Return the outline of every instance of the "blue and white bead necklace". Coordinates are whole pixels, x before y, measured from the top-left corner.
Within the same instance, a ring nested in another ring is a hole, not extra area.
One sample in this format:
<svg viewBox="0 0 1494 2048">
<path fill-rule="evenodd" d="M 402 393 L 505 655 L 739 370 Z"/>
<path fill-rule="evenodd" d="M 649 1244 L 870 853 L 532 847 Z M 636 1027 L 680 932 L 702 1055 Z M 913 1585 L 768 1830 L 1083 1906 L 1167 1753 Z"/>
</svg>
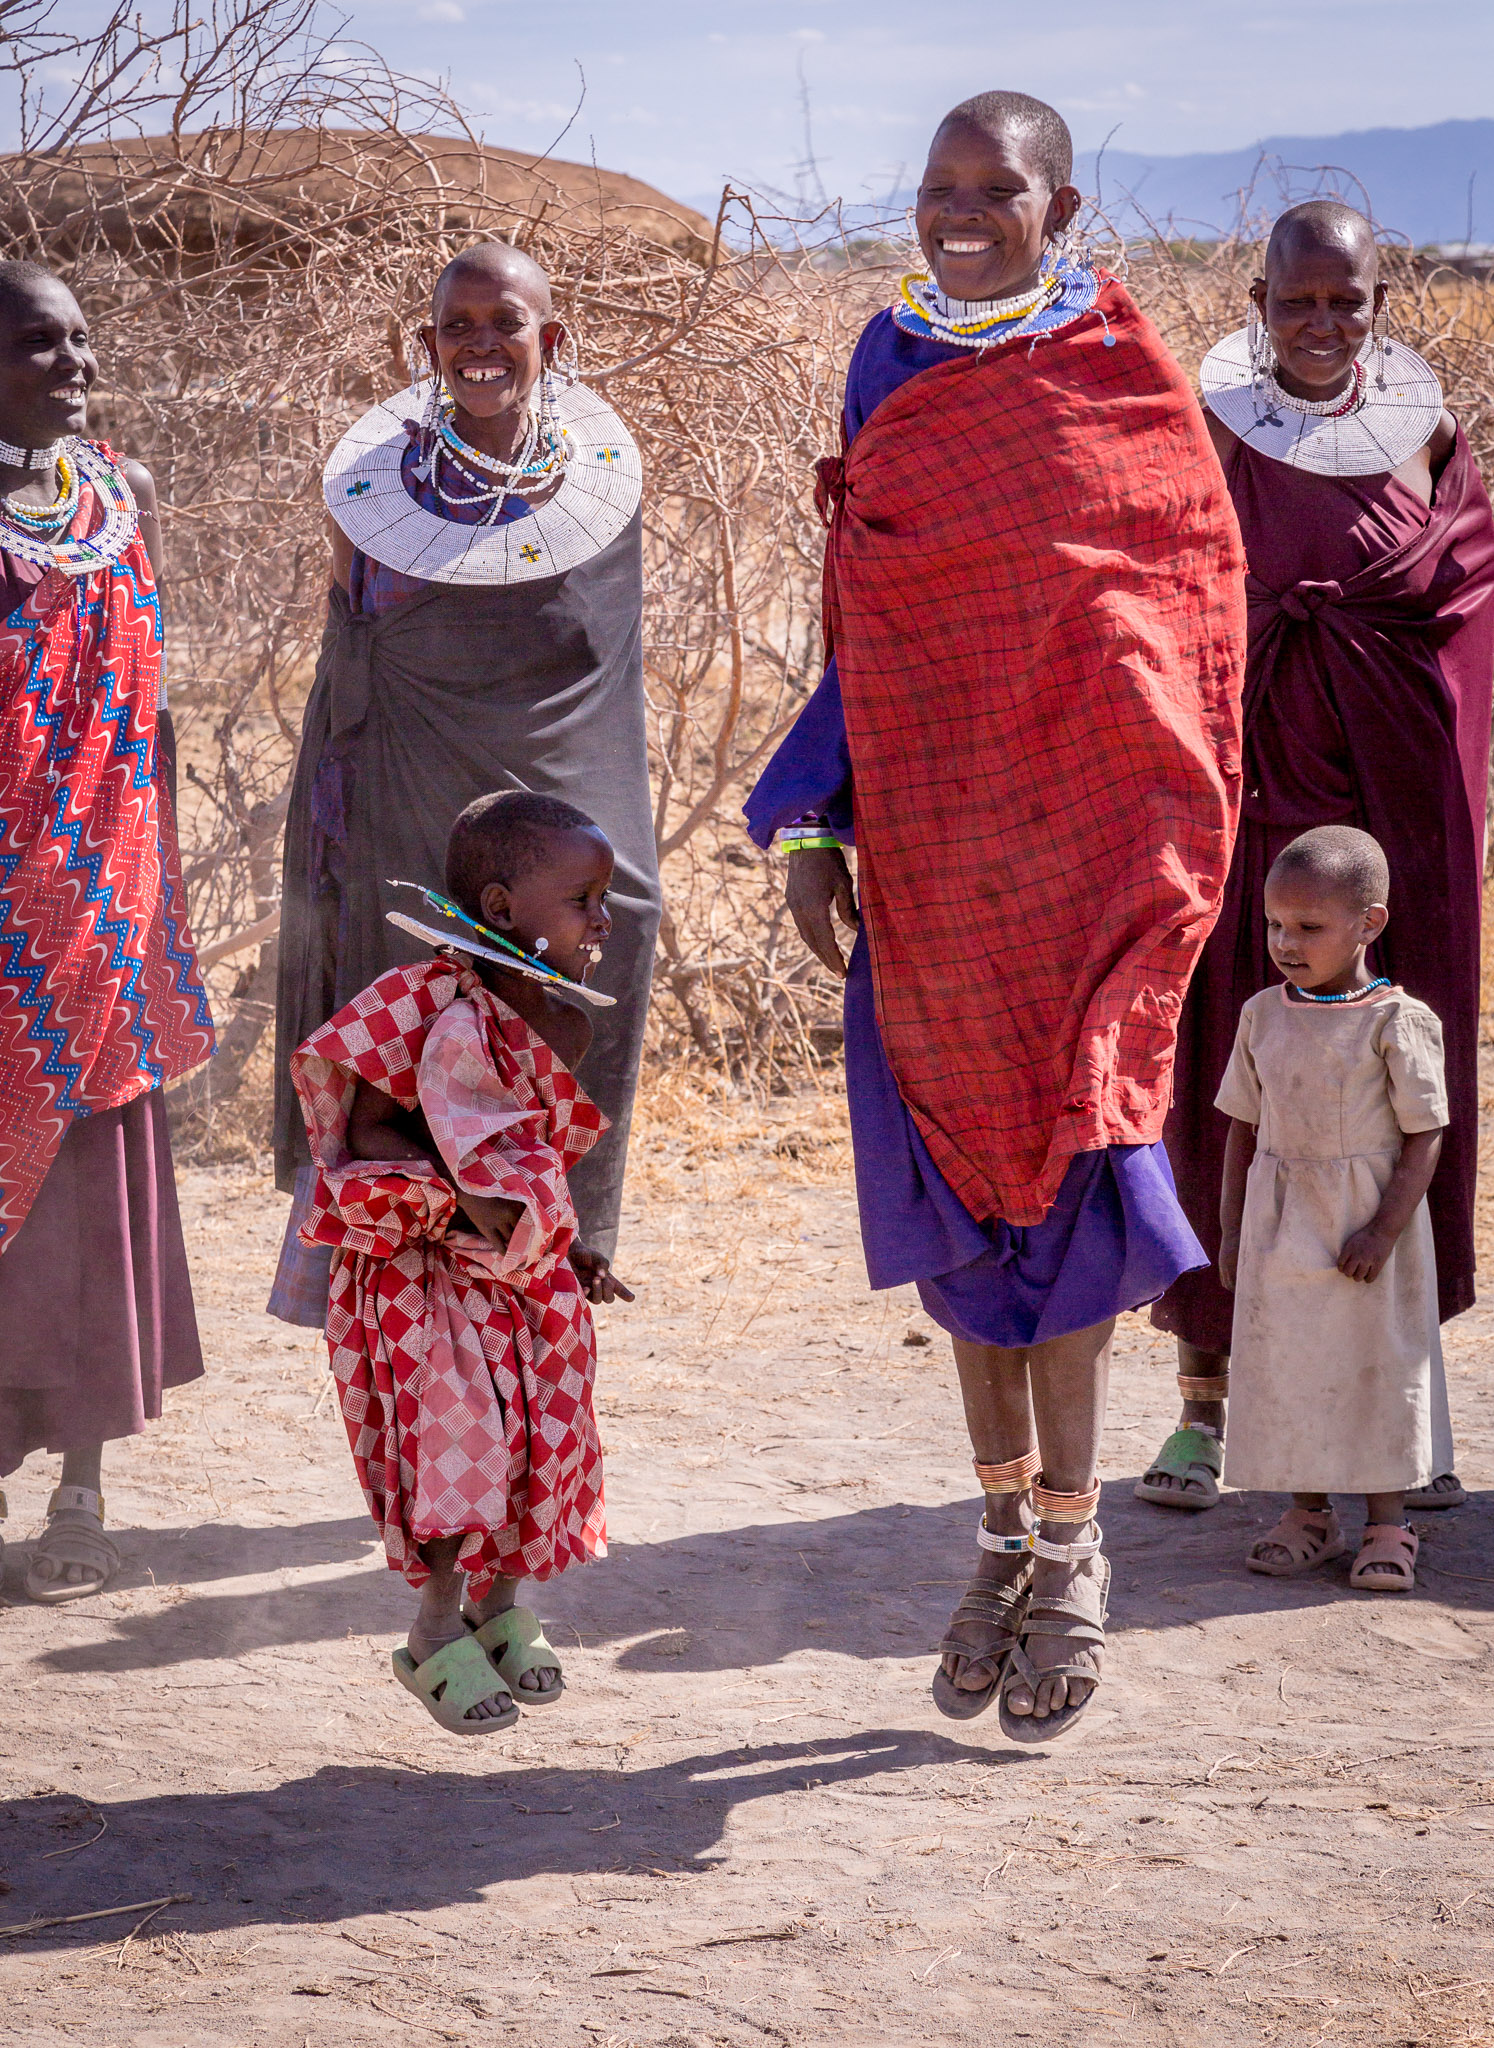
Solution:
<svg viewBox="0 0 1494 2048">
<path fill-rule="evenodd" d="M 1290 984 L 1294 998 L 1306 1003 L 1325 1005 L 1340 1005 L 1361 1000 L 1380 989 L 1392 986 L 1389 977 L 1380 976 L 1361 988 L 1340 993 L 1325 995 L 1317 995 L 1302 989 L 1295 983 Z"/>
</svg>

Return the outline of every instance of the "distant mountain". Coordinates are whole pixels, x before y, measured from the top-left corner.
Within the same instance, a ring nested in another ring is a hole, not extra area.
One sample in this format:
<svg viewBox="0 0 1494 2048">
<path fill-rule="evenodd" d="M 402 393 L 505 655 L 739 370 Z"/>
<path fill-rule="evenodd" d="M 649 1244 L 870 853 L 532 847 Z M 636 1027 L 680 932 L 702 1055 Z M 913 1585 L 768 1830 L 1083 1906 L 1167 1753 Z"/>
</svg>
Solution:
<svg viewBox="0 0 1494 2048">
<path fill-rule="evenodd" d="M 1324 137 L 1270 137 L 1253 146 L 1227 152 L 1181 156 L 1143 155 L 1112 148 L 1083 154 L 1075 164 L 1075 180 L 1087 194 L 1097 192 L 1114 225 L 1132 233 L 1145 231 L 1145 219 L 1209 237 L 1229 231 L 1245 218 L 1274 213 L 1296 200 L 1328 192 L 1370 210 L 1380 227 L 1417 245 L 1494 241 L 1494 119 L 1449 121 L 1421 128 L 1382 128 Z"/>
<path fill-rule="evenodd" d="M 1494 246 L 1494 119 L 1454 120 L 1419 128 L 1383 128 L 1319 137 L 1274 137 L 1228 152 L 1175 156 L 1142 154 L 1113 148 L 1081 153 L 1075 164 L 1075 181 L 1087 195 L 1097 194 L 1112 224 L 1130 236 L 1148 233 L 1152 222 L 1178 235 L 1212 239 L 1253 218 L 1270 217 L 1295 200 L 1326 194 L 1370 211 L 1382 231 L 1420 246 L 1472 243 Z M 852 232 L 901 234 L 917 193 L 910 186 L 872 203 L 861 193 L 844 201 L 834 216 Z M 814 201 L 773 194 L 765 211 L 812 217 L 820 210 Z M 691 202 L 713 216 L 717 199 L 701 194 Z M 831 216 L 825 215 L 815 240 L 830 230 Z"/>
</svg>

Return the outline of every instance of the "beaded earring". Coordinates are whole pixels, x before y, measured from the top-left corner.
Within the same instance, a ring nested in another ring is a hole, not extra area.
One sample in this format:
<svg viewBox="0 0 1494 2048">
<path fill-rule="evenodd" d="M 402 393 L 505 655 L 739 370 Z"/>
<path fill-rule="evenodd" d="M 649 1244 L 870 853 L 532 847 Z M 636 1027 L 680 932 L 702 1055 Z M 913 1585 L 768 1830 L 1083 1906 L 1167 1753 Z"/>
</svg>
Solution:
<svg viewBox="0 0 1494 2048">
<path fill-rule="evenodd" d="M 574 336 L 567 332 L 565 346 L 566 353 L 552 365 L 555 374 L 559 376 L 567 387 L 574 386 L 579 378 L 579 350 Z"/>
<path fill-rule="evenodd" d="M 425 374 L 430 380 L 428 396 L 418 430 L 418 460 L 415 473 L 420 482 L 428 482 L 432 475 L 441 422 L 443 382 L 437 358 L 421 336 L 416 333 L 406 362 L 412 373 L 412 382 L 417 388 L 422 379 L 416 347 L 425 358 Z"/>
<path fill-rule="evenodd" d="M 1387 291 L 1372 321 L 1372 332 L 1374 339 L 1375 369 L 1375 380 L 1377 388 L 1382 391 L 1386 389 L 1385 363 L 1391 351 L 1388 336 L 1388 293 Z"/>
<path fill-rule="evenodd" d="M 1249 299 L 1246 326 L 1248 352 L 1252 381 L 1259 384 L 1270 365 L 1271 353 L 1270 341 L 1253 294 Z"/>
</svg>

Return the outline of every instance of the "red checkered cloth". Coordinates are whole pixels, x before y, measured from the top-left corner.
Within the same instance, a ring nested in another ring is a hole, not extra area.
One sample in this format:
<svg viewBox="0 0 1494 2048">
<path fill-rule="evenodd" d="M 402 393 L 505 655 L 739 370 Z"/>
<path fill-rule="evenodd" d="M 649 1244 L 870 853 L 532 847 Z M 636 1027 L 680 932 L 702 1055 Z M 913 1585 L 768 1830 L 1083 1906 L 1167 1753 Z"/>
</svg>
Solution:
<svg viewBox="0 0 1494 2048">
<path fill-rule="evenodd" d="M 1027 1226 L 1043 1220 L 1074 1153 L 1162 1137 L 1182 995 L 1219 906 L 1238 810 L 1244 624 L 1243 555 L 1236 521 L 1196 398 L 1155 332 L 1120 285 L 1107 280 L 1094 311 L 1060 333 L 926 369 L 882 400 L 829 480 L 836 509 L 826 561 L 827 633 L 836 650 L 852 762 L 859 871 L 883 1041 L 900 1089 L 943 1175 L 973 1215 Z"/>
<path fill-rule="evenodd" d="M 602 1464 L 592 1402 L 596 1347 L 590 1311 L 566 1255 L 577 1231 L 565 1171 L 594 1145 L 607 1123 L 549 1047 L 470 972 L 438 959 L 384 973 L 298 1049 L 290 1063 L 319 1177 L 303 1240 L 335 1246 L 325 1331 L 356 1468 L 390 1565 L 416 1587 L 430 1575 L 419 1546 L 434 1538 L 462 1536 L 459 1562 L 475 1598 L 498 1576 L 544 1578 L 606 1550 Z M 453 1186 L 432 1163 L 354 1161 L 346 1150 L 346 1130 L 359 1079 L 425 1114 L 443 1161 L 460 1189 L 522 1203 L 525 1213 L 500 1252 L 462 1222 Z"/>
</svg>

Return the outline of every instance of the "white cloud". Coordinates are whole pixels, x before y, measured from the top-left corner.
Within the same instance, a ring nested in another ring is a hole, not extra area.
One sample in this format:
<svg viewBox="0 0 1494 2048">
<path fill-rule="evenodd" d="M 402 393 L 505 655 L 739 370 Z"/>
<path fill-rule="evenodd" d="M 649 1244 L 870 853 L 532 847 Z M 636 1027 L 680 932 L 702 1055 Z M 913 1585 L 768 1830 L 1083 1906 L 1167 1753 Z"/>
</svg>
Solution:
<svg viewBox="0 0 1494 2048">
<path fill-rule="evenodd" d="M 827 39 L 824 32 L 815 28 L 802 27 L 791 32 L 790 40 L 805 44 L 817 44 L 824 43 Z"/>
<path fill-rule="evenodd" d="M 465 10 L 454 0 L 423 0 L 417 11 L 417 18 L 422 21 L 437 23 L 460 23 L 466 20 Z"/>
</svg>

